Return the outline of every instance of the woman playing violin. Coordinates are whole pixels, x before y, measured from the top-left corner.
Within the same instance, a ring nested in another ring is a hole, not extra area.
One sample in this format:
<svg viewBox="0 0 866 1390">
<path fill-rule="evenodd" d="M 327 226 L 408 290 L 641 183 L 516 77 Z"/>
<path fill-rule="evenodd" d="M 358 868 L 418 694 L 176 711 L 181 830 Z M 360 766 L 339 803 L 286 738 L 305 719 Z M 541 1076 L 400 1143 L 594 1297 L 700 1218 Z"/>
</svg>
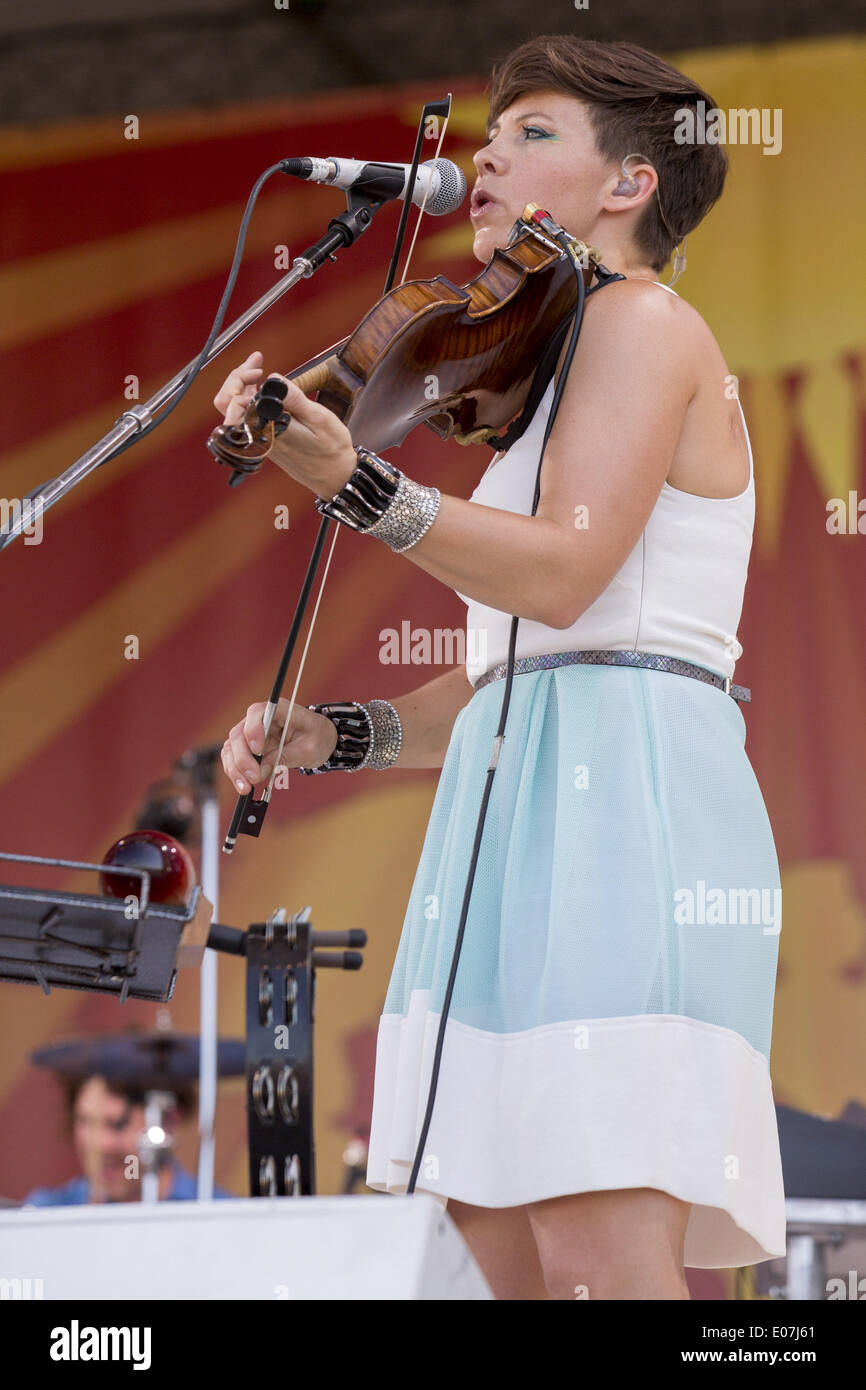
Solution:
<svg viewBox="0 0 866 1390">
<path fill-rule="evenodd" d="M 530 200 L 603 255 L 605 265 L 625 277 L 592 293 L 542 463 L 540 503 L 531 515 L 536 468 L 556 381 L 552 380 L 523 436 L 492 462 L 469 501 L 418 486 L 403 471 L 391 506 L 368 529 L 463 598 L 476 656 L 407 696 L 365 700 L 360 760 L 341 713 L 295 707 L 281 760 L 302 769 L 442 768 L 380 1024 L 367 1184 L 380 1191 L 406 1192 L 490 750 L 499 715 L 512 614 L 520 618 L 508 726 L 493 784 L 447 1029 L 432 1123 L 418 1186 L 446 1204 L 498 1299 L 688 1299 L 685 1267 L 737 1267 L 785 1254 L 784 1196 L 768 1063 L 779 926 L 745 909 L 780 888 L 776 852 L 761 793 L 744 748 L 743 688 L 731 684 L 754 519 L 753 457 L 742 413 L 722 351 L 700 314 L 658 278 L 676 248 L 722 194 L 727 159 L 717 143 L 680 144 L 677 112 L 715 103 L 695 82 L 637 46 L 545 35 L 520 46 L 493 69 L 486 143 L 477 152 L 470 212 L 476 259 L 486 264 Z M 293 423 L 274 443 L 273 461 L 320 499 L 337 499 L 355 472 L 364 446 L 332 412 L 289 384 L 284 406 Z M 269 775 L 289 701 L 282 702 L 266 743 L 259 703 L 229 732 L 223 768 L 241 793 Z M 260 352 L 232 371 L 214 401 L 228 424 L 238 423 L 264 374 Z"/>
</svg>

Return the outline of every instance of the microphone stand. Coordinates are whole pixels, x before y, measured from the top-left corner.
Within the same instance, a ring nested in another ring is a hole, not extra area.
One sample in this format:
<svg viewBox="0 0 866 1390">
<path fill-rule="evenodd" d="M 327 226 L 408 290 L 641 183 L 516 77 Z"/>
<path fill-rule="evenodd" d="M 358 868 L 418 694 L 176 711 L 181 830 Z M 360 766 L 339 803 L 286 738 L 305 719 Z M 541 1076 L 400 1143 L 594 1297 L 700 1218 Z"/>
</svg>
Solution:
<svg viewBox="0 0 866 1390">
<path fill-rule="evenodd" d="M 106 435 L 56 478 L 35 488 L 26 500 L 31 505 L 22 507 L 7 531 L 0 534 L 0 550 L 12 543 L 32 522 L 33 513 L 41 514 L 87 477 L 93 471 L 111 458 L 128 439 L 152 424 L 154 415 L 177 396 L 186 384 L 187 373 L 199 360 L 195 357 L 147 401 L 132 407 L 121 415 Z M 370 225 L 373 217 L 386 200 L 360 196 L 351 189 L 347 191 L 347 211 L 331 220 L 325 233 L 300 256 L 296 258 L 287 274 L 243 313 L 216 338 L 199 366 L 199 371 L 219 354 L 302 278 L 309 278 L 327 261 L 336 261 L 336 250 L 353 244 Z M 232 480 L 239 481 L 243 474 Z"/>
<path fill-rule="evenodd" d="M 203 955 L 200 988 L 199 1152 L 197 1192 L 198 1200 L 212 1200 L 214 1181 L 214 1130 L 218 1073 L 218 1000 L 217 951 L 208 947 Z M 201 803 L 201 873 L 203 892 L 213 904 L 213 922 L 218 919 L 219 864 L 219 805 L 214 778 L 215 762 L 207 767 L 207 779 L 203 779 Z"/>
<path fill-rule="evenodd" d="M 200 983 L 200 1039 L 198 1120 L 199 1150 L 197 1176 L 197 1197 L 199 1201 L 212 1199 L 214 1183 L 215 1135 L 214 1128 L 218 1078 L 218 956 L 216 949 L 208 947 L 203 952 Z M 201 888 L 213 909 L 212 922 L 219 919 L 219 805 L 215 774 L 220 758 L 221 745 L 217 743 L 188 749 L 176 760 L 175 768 L 190 776 L 193 794 L 200 817 Z"/>
</svg>

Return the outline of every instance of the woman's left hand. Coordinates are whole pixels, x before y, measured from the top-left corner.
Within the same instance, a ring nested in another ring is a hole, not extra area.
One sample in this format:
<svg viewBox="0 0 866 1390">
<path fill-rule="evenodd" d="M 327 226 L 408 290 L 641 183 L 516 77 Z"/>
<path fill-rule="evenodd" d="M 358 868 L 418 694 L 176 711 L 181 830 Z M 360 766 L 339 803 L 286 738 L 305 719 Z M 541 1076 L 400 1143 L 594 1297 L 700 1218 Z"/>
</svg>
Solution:
<svg viewBox="0 0 866 1390">
<path fill-rule="evenodd" d="M 351 436 L 347 428 L 332 411 L 306 397 L 299 387 L 273 371 L 267 375 L 285 382 L 289 390 L 281 406 L 291 417 L 291 424 L 276 440 L 269 456 L 284 472 L 322 498 L 330 499 L 348 482 L 357 464 Z M 231 373 L 213 400 L 215 407 L 224 413 L 224 425 L 236 425 L 242 423 L 248 404 L 265 378 L 262 352 L 253 352 L 243 365 Z"/>
</svg>

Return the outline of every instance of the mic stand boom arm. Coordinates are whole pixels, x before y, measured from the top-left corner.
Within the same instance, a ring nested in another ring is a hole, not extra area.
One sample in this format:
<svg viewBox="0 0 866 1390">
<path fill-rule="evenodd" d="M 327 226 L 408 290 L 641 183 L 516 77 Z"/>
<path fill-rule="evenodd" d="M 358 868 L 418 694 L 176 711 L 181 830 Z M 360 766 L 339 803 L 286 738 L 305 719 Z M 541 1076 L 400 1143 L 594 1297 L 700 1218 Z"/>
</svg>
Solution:
<svg viewBox="0 0 866 1390">
<path fill-rule="evenodd" d="M 302 278 L 309 278 L 328 260 L 336 260 L 335 251 L 352 244 L 369 226 L 383 201 L 360 197 L 350 189 L 347 194 L 347 211 L 331 220 L 325 233 L 300 256 L 296 257 L 288 273 L 217 337 L 201 360 L 194 358 L 146 402 L 135 406 L 121 415 L 106 435 L 56 478 L 34 490 L 17 517 L 13 516 L 9 528 L 0 534 L 0 550 L 6 547 L 31 524 L 33 511 L 44 512 L 97 468 L 135 441 L 132 437 L 151 427 L 156 413 L 175 398 L 189 384 L 187 380 L 192 368 L 197 365 L 195 375 Z M 332 346 L 321 357 L 328 356 L 333 350 Z"/>
</svg>

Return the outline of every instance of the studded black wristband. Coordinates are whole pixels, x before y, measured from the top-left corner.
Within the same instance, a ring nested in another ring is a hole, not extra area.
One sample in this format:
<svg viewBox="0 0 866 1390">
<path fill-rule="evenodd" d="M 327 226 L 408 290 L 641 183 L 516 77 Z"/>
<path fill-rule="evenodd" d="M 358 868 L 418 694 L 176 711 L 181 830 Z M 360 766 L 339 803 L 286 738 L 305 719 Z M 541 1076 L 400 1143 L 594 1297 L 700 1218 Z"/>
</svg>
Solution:
<svg viewBox="0 0 866 1390">
<path fill-rule="evenodd" d="M 372 730 L 369 718 L 363 706 L 355 702 L 333 702 L 309 705 L 310 709 L 331 719 L 338 731 L 337 743 L 333 752 L 325 762 L 316 768 L 298 768 L 303 774 L 310 775 L 335 770 L 354 771 L 364 760 L 369 750 Z"/>
<path fill-rule="evenodd" d="M 330 718 L 339 731 L 337 745 L 329 759 L 317 768 L 299 768 L 306 775 L 333 770 L 357 771 L 362 769 L 381 770 L 392 767 L 399 757 L 403 739 L 402 723 L 397 710 L 389 701 L 374 698 L 365 705 L 356 702 L 310 705 L 309 708 Z"/>
<path fill-rule="evenodd" d="M 358 463 L 351 477 L 341 490 L 330 500 L 315 497 L 315 506 L 319 512 L 343 523 L 357 531 L 366 530 L 381 519 L 394 497 L 400 480 L 403 476 L 401 470 L 361 446 L 354 446 Z"/>
</svg>

